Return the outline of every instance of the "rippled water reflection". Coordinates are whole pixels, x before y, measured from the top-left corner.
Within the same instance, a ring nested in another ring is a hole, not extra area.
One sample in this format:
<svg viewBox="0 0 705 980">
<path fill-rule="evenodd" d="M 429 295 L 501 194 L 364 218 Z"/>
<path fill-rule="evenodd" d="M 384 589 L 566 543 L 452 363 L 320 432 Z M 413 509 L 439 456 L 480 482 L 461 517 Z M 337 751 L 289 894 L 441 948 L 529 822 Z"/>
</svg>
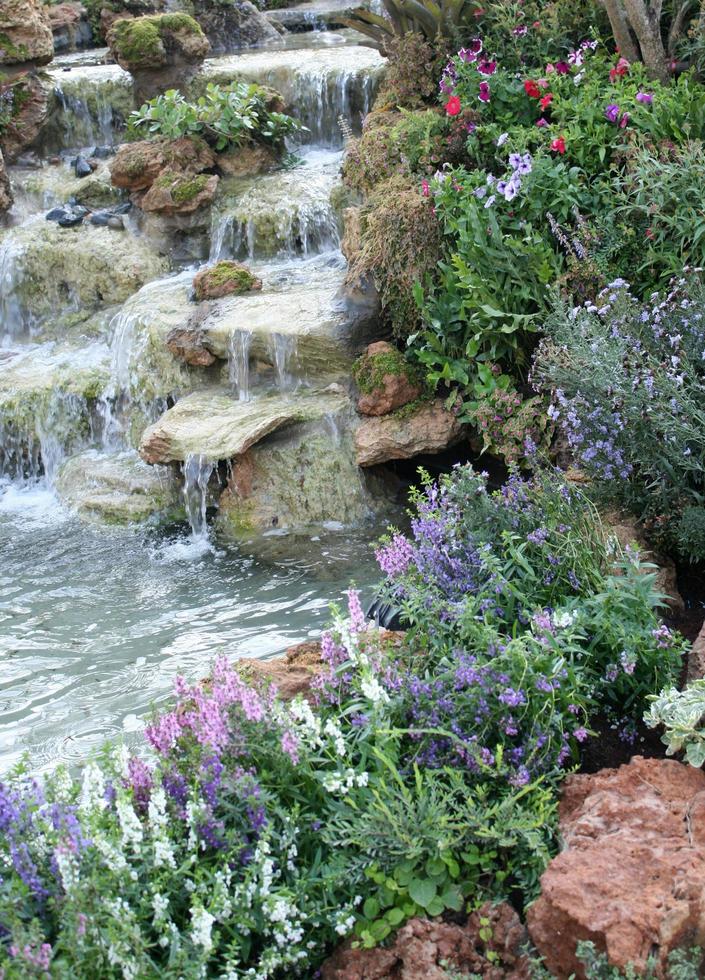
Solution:
<svg viewBox="0 0 705 980">
<path fill-rule="evenodd" d="M 354 578 L 359 587 L 368 586 L 378 578 L 368 542 L 378 533 L 369 528 L 355 538 L 342 531 L 304 542 L 301 559 L 277 556 L 281 541 L 272 537 L 269 559 L 254 560 L 233 549 L 195 550 L 187 538 L 146 537 L 144 531 L 92 529 L 59 506 L 49 491 L 0 487 L 0 770 L 5 771 L 28 752 L 33 770 L 49 769 L 58 761 L 79 761 L 111 734 L 126 733 L 127 740 L 137 740 L 143 714 L 169 696 L 176 672 L 193 679 L 203 676 L 216 653 L 262 658 L 280 652 L 288 645 L 316 634 L 328 616 L 328 606 Z"/>
</svg>

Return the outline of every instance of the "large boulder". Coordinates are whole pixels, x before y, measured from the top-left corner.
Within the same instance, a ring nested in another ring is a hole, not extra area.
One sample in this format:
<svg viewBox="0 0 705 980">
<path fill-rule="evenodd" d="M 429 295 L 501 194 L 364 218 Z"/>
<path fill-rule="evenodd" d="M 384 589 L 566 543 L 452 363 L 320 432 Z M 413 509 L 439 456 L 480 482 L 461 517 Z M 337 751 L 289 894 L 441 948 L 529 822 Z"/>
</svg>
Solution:
<svg viewBox="0 0 705 980">
<path fill-rule="evenodd" d="M 12 206 L 13 202 L 13 198 L 10 180 L 5 167 L 2 151 L 0 149 L 0 215 L 9 210 Z"/>
<path fill-rule="evenodd" d="M 359 523 L 373 514 L 373 498 L 354 460 L 349 432 L 346 428 L 345 412 L 348 407 L 341 401 L 343 412 L 327 414 L 323 419 L 281 429 L 233 460 L 231 480 L 220 501 L 219 527 L 228 536 L 246 540 L 272 530 L 295 532 L 332 523 L 345 526 Z"/>
<path fill-rule="evenodd" d="M 182 13 L 171 13 L 116 20 L 108 32 L 107 39 L 112 56 L 122 68 L 133 75 L 137 100 L 147 100 L 171 88 L 183 88 L 197 74 L 211 46 L 199 25 L 192 17 Z"/>
<path fill-rule="evenodd" d="M 69 0 L 69 2 L 54 4 L 47 8 L 50 26 L 52 31 L 55 51 L 59 53 L 71 51 L 91 45 L 93 41 L 93 32 L 88 17 L 88 13 L 85 6 L 75 0 Z"/>
<path fill-rule="evenodd" d="M 279 39 L 279 33 L 259 10 L 248 0 L 193 0 L 194 14 L 210 42 L 214 53 L 226 53 Z"/>
<path fill-rule="evenodd" d="M 41 0 L 4 0 L 0 6 L 0 66 L 11 65 L 43 65 L 48 63 L 54 58 L 54 43 L 47 8 Z"/>
<path fill-rule="evenodd" d="M 560 980 L 586 975 L 576 957 L 576 944 L 588 940 L 608 955 L 611 964 L 623 970 L 631 963 L 639 976 L 646 971 L 648 958 L 655 957 L 657 977 L 666 977 L 667 958 L 675 948 L 705 946 L 705 773 L 675 761 L 634 757 L 629 764 L 592 775 L 572 775 L 566 780 L 560 807 L 560 827 L 565 849 L 553 860 L 542 877 L 540 898 L 528 909 L 527 920 L 531 937 L 551 973 Z"/>
<path fill-rule="evenodd" d="M 422 454 L 442 452 L 462 439 L 462 426 L 454 414 L 445 410 L 443 401 L 439 399 L 422 405 L 407 414 L 403 409 L 397 413 L 380 417 L 366 418 L 355 432 L 355 451 L 357 464 L 363 468 L 395 460 L 409 459 Z"/>
<path fill-rule="evenodd" d="M 353 374 L 360 393 L 357 405 L 358 410 L 362 415 L 377 416 L 385 415 L 418 399 L 424 389 L 421 382 L 413 368 L 397 348 L 383 340 L 368 346 L 364 354 L 355 364 Z"/>
<path fill-rule="evenodd" d="M 419 918 L 412 919 L 401 928 L 388 946 L 371 949 L 354 948 L 348 942 L 323 964 L 321 971 L 322 980 L 447 980 L 451 968 L 456 975 L 479 977 L 485 980 L 529 980 L 531 973 L 529 957 L 524 951 L 526 933 L 515 910 L 506 903 L 494 906 L 487 903 L 471 914 L 465 925 Z"/>
<path fill-rule="evenodd" d="M 0 147 L 8 163 L 14 163 L 20 155 L 36 141 L 48 116 L 51 90 L 49 83 L 34 71 L 21 73 L 5 85 L 0 84 L 0 95 L 8 108 L 8 119 L 2 129 L 0 137 Z"/>
</svg>

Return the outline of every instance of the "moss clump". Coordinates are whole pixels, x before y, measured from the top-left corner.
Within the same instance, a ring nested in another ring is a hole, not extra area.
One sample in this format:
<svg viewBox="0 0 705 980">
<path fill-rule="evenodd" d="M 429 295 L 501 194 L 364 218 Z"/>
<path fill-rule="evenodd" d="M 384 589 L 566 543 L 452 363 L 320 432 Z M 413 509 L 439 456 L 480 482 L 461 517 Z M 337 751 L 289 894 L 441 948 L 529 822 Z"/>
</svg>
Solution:
<svg viewBox="0 0 705 980">
<path fill-rule="evenodd" d="M 198 274 L 193 281 L 196 300 L 214 299 L 229 295 L 238 295 L 255 290 L 261 289 L 262 283 L 247 267 L 236 262 L 228 260 L 224 260 Z"/>
<path fill-rule="evenodd" d="M 161 63 L 165 53 L 165 34 L 186 33 L 204 37 L 199 24 L 187 14 L 175 13 L 119 20 L 115 24 L 113 30 L 113 44 L 118 59 L 134 67 L 155 68 Z"/>
<path fill-rule="evenodd" d="M 414 297 L 414 285 L 436 276 L 441 255 L 441 237 L 439 224 L 429 201 L 423 197 L 417 184 L 402 176 L 397 176 L 386 181 L 376 187 L 362 213 L 361 247 L 352 259 L 349 274 L 350 282 L 363 281 L 368 275 L 372 277 L 379 292 L 384 314 L 397 337 L 405 338 L 423 327 L 423 319 Z"/>
<path fill-rule="evenodd" d="M 17 63 L 27 61 L 29 53 L 27 47 L 23 45 L 18 47 L 13 44 L 7 34 L 0 32 L 0 52 L 3 56 L 3 61 Z"/>
<path fill-rule="evenodd" d="M 168 189 L 173 202 L 178 205 L 182 205 L 191 201 L 204 190 L 210 178 L 208 174 L 201 174 L 194 176 L 185 176 L 170 170 L 164 170 L 154 183 L 155 187 Z"/>
<path fill-rule="evenodd" d="M 384 380 L 386 376 L 403 376 L 413 385 L 421 384 L 422 380 L 414 366 L 409 363 L 401 352 L 390 345 L 387 349 L 378 353 L 364 354 L 354 363 L 352 371 L 353 377 L 361 393 L 369 394 L 384 389 Z"/>
</svg>

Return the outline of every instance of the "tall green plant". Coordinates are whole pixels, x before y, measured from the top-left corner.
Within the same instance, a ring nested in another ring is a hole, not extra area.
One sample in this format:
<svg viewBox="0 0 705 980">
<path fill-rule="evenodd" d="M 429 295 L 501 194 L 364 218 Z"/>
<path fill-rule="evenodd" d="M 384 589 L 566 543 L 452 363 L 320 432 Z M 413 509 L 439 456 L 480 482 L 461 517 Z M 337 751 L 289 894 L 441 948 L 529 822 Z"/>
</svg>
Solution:
<svg viewBox="0 0 705 980">
<path fill-rule="evenodd" d="M 395 38 L 410 33 L 420 34 L 429 41 L 444 40 L 459 42 L 463 29 L 473 23 L 478 4 L 471 0 L 398 0 L 382 0 L 386 16 L 375 13 L 363 7 L 355 8 L 348 17 L 342 19 L 344 24 L 357 30 L 368 38 L 368 43 L 386 54 L 390 42 Z"/>
</svg>

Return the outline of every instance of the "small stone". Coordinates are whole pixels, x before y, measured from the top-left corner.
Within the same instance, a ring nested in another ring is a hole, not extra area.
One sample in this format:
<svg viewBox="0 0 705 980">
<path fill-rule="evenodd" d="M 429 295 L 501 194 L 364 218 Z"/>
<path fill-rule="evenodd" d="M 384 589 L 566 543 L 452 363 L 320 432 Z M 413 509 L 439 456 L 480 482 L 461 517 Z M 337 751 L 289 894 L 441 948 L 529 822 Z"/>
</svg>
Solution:
<svg viewBox="0 0 705 980">
<path fill-rule="evenodd" d="M 91 157 L 99 160 L 102 159 L 107 159 L 115 155 L 116 151 L 115 147 L 105 146 L 101 147 L 97 146 L 91 151 Z"/>
<path fill-rule="evenodd" d="M 68 212 L 58 219 L 58 223 L 60 227 L 68 228 L 69 227 L 75 227 L 83 223 L 84 216 L 75 212 Z"/>
<path fill-rule="evenodd" d="M 86 159 L 82 156 L 78 156 L 73 162 L 73 166 L 76 177 L 81 178 L 89 176 L 92 172 L 92 168 Z"/>
<path fill-rule="evenodd" d="M 47 221 L 54 221 L 58 222 L 62 218 L 66 217 L 66 209 L 63 207 L 56 207 L 47 212 L 45 217 Z"/>
<path fill-rule="evenodd" d="M 114 230 L 124 230 L 124 222 L 122 217 L 115 215 L 111 215 L 107 221 L 107 226 Z"/>
</svg>

